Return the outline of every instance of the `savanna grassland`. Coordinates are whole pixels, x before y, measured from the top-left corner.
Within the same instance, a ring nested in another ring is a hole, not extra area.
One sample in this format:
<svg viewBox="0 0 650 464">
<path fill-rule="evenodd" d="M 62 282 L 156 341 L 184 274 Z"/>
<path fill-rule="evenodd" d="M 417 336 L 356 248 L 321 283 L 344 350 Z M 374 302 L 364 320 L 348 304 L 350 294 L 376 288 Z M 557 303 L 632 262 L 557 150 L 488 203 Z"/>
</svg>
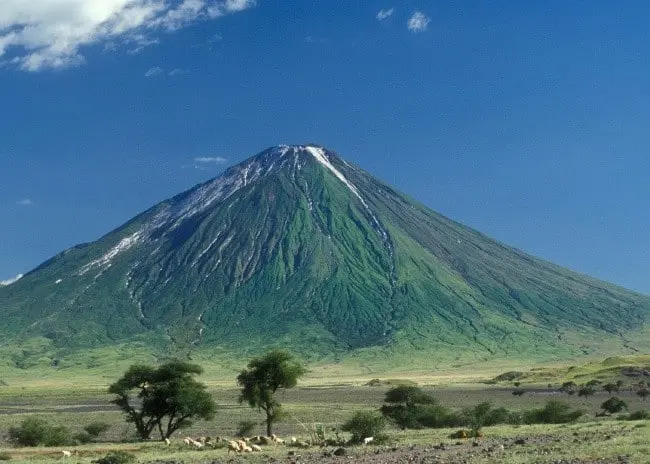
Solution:
<svg viewBox="0 0 650 464">
<path fill-rule="evenodd" d="M 89 463 L 116 449 L 132 453 L 139 462 L 172 462 L 195 463 L 230 462 L 360 462 L 482 463 L 497 462 L 581 463 L 650 462 L 650 420 L 627 421 L 617 420 L 620 414 L 598 417 L 601 404 L 611 396 L 600 388 L 591 396 L 568 395 L 559 391 L 560 385 L 569 379 L 579 384 L 595 379 L 605 382 L 623 379 L 624 384 L 617 396 L 627 402 L 629 412 L 650 409 L 650 403 L 636 395 L 635 385 L 641 380 L 650 380 L 643 372 L 647 365 L 647 357 L 609 359 L 603 362 L 572 366 L 543 367 L 514 374 L 518 380 L 490 381 L 491 375 L 471 376 L 461 370 L 454 376 L 450 370 L 439 377 L 417 375 L 371 382 L 369 377 L 323 377 L 321 371 L 312 372 L 295 388 L 278 394 L 287 414 L 275 428 L 277 435 L 307 441 L 317 426 L 322 423 L 327 438 L 350 437 L 339 428 L 357 410 L 376 410 L 382 405 L 386 392 L 399 383 L 416 384 L 450 410 L 457 411 L 487 401 L 516 413 L 542 407 L 550 399 L 560 399 L 586 413 L 575 422 L 567 424 L 501 425 L 481 428 L 482 438 L 448 438 L 460 428 L 405 430 L 389 425 L 386 443 L 347 447 L 343 457 L 332 456 L 335 446 L 300 448 L 278 445 L 265 447 L 261 453 L 234 456 L 221 449 L 205 448 L 197 451 L 181 441 L 184 436 L 233 437 L 240 421 L 249 420 L 259 423 L 250 435 L 264 434 L 263 415 L 239 403 L 234 379 L 202 377 L 219 407 L 214 420 L 198 422 L 174 436 L 169 446 L 157 441 L 138 442 L 131 425 L 125 422 L 120 411 L 110 403 L 111 396 L 106 393 L 106 385 L 88 378 L 73 387 L 74 379 L 50 381 L 36 378 L 24 382 L 14 379 L 0 387 L 0 457 L 15 462 L 70 462 Z M 73 436 L 93 422 L 106 422 L 109 427 L 94 443 L 61 447 L 15 447 L 8 441 L 8 430 L 29 417 L 38 417 L 53 425 L 65 425 Z M 74 456 L 63 458 L 62 449 L 73 451 Z M 512 394 L 517 388 L 526 391 L 521 397 Z"/>
</svg>

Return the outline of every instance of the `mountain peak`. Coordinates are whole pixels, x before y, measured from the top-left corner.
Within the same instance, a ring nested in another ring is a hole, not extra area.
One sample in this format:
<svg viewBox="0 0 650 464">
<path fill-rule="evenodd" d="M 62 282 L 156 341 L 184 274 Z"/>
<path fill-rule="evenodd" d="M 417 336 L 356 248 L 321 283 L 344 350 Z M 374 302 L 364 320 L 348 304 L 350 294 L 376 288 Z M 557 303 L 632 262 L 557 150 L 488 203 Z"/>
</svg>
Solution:
<svg viewBox="0 0 650 464">
<path fill-rule="evenodd" d="M 253 158 L 257 158 L 259 156 L 265 156 L 275 160 L 293 156 L 311 156 L 317 159 L 321 158 L 329 159 L 337 156 L 334 152 L 319 144 L 294 144 L 292 145 L 283 144 L 271 147 Z"/>
</svg>

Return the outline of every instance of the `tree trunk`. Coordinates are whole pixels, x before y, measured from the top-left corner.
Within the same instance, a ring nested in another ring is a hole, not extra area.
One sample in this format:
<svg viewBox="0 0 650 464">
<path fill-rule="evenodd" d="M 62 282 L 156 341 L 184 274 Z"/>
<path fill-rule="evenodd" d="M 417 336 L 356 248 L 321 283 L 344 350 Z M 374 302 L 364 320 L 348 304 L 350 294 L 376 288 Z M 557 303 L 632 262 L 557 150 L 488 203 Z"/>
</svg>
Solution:
<svg viewBox="0 0 650 464">
<path fill-rule="evenodd" d="M 267 412 L 266 424 L 267 428 L 267 436 L 270 437 L 271 437 L 272 433 L 272 416 Z"/>
</svg>

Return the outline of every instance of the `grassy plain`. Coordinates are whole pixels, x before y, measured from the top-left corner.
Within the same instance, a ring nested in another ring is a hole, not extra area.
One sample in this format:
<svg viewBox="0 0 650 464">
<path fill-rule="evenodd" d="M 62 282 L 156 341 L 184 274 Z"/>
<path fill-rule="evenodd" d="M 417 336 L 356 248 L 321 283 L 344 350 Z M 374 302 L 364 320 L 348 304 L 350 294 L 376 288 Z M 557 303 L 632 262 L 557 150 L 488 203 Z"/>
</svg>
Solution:
<svg viewBox="0 0 650 464">
<path fill-rule="evenodd" d="M 563 399 L 588 413 L 577 423 L 569 425 L 533 425 L 488 427 L 484 429 L 485 437 L 473 445 L 473 441 L 448 439 L 451 429 L 429 429 L 414 431 L 389 430 L 391 444 L 387 447 L 360 447 L 350 451 L 357 461 L 368 460 L 377 452 L 386 457 L 386 462 L 402 462 L 406 453 L 433 453 L 447 462 L 488 463 L 558 462 L 573 459 L 577 462 L 611 462 L 624 455 L 627 462 L 650 462 L 650 421 L 629 422 L 596 416 L 601 403 L 609 397 L 604 391 L 587 398 L 562 394 L 556 391 L 561 382 L 567 379 L 586 381 L 592 378 L 611 379 L 620 373 L 621 366 L 647 366 L 649 357 L 611 359 L 580 365 L 544 366 L 523 372 L 522 387 L 529 391 L 521 397 L 512 396 L 513 382 L 482 383 L 501 372 L 492 367 L 482 372 L 445 371 L 426 376 L 419 373 L 392 378 L 382 377 L 380 386 L 365 386 L 373 375 L 355 377 L 316 365 L 298 388 L 279 394 L 288 415 L 276 428 L 279 435 L 306 438 L 315 424 L 323 424 L 329 429 L 338 427 L 357 410 L 378 409 L 389 386 L 401 381 L 416 382 L 448 407 L 458 409 L 487 401 L 514 411 L 521 411 L 543 406 L 548 399 Z M 39 416 L 54 425 L 66 425 L 74 435 L 90 423 L 100 421 L 110 424 L 109 430 L 101 436 L 100 443 L 64 448 L 78 451 L 70 462 L 88 463 L 112 450 L 125 450 L 136 454 L 140 462 L 175 459 L 188 463 L 219 462 L 227 458 L 225 450 L 192 450 L 182 443 L 181 436 L 233 436 L 240 420 L 253 420 L 261 423 L 252 434 L 263 434 L 262 415 L 238 403 L 234 378 L 212 377 L 207 374 L 203 378 L 219 406 L 217 416 L 209 422 L 199 421 L 176 437 L 171 447 L 155 442 L 139 443 L 134 440 L 132 427 L 125 423 L 120 412 L 110 405 L 105 382 L 91 375 L 81 381 L 75 377 L 34 378 L 21 382 L 15 379 L 0 388 L 0 453 L 14 462 L 61 462 L 61 448 L 13 448 L 8 441 L 7 430 L 29 416 Z M 287 459 L 287 447 L 266 448 L 263 455 L 238 457 L 237 461 L 268 462 L 270 458 Z M 617 395 L 628 403 L 631 411 L 649 408 L 650 402 L 643 402 L 630 387 Z M 328 462 L 317 449 L 298 451 L 306 462 Z M 525 438 L 525 445 L 513 445 L 516 438 Z M 630 386 L 639 379 L 627 378 L 625 383 Z M 432 450 L 442 443 L 445 449 Z"/>
</svg>

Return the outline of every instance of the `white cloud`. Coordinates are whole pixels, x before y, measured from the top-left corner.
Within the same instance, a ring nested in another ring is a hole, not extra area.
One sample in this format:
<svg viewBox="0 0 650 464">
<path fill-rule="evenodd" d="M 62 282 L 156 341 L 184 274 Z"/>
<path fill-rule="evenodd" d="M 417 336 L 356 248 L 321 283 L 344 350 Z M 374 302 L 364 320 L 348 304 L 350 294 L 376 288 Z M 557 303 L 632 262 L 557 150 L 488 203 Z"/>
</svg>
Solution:
<svg viewBox="0 0 650 464">
<path fill-rule="evenodd" d="M 29 198 L 23 198 L 25 199 L 21 199 L 16 202 L 18 205 L 25 206 L 30 206 L 34 204 L 33 200 L 32 200 Z"/>
<path fill-rule="evenodd" d="M 148 36 L 141 34 L 137 34 L 125 41 L 130 48 L 126 49 L 126 53 L 132 55 L 138 54 L 146 48 L 160 43 L 159 39 Z"/>
<path fill-rule="evenodd" d="M 225 5 L 226 10 L 232 12 L 241 11 L 253 7 L 257 4 L 255 0 L 226 0 Z"/>
<path fill-rule="evenodd" d="M 215 43 L 219 42 L 223 40 L 223 37 L 218 33 L 216 33 L 208 39 L 208 43 Z"/>
<path fill-rule="evenodd" d="M 415 33 L 422 32 L 426 31 L 430 22 L 430 18 L 423 13 L 418 11 L 416 11 L 410 18 L 408 21 L 407 26 L 409 30 Z"/>
<path fill-rule="evenodd" d="M 256 6 L 255 0 L 0 0 L 0 61 L 10 63 L 27 71 L 69 67 L 83 63 L 82 47 L 99 43 L 117 42 L 128 45 L 132 44 L 132 54 L 147 46 L 158 42 L 154 35 L 162 31 L 174 31 L 200 20 L 212 19 Z"/>
<path fill-rule="evenodd" d="M 0 281 L 0 286 L 7 286 L 12 284 L 18 281 L 19 280 L 23 277 L 23 274 L 18 274 L 18 275 L 12 278 L 5 280 Z"/>
<path fill-rule="evenodd" d="M 213 164 L 222 164 L 227 162 L 227 159 L 222 157 L 198 157 L 193 159 L 196 163 Z"/>
<path fill-rule="evenodd" d="M 164 71 L 163 69 L 157 66 L 151 68 L 143 75 L 146 77 L 154 77 L 162 74 Z"/>
<path fill-rule="evenodd" d="M 172 70 L 167 74 L 170 76 L 176 76 L 189 74 L 189 70 L 185 69 L 177 68 Z"/>
<path fill-rule="evenodd" d="M 394 8 L 390 8 L 385 10 L 383 9 L 378 12 L 376 16 L 376 20 L 383 21 L 389 18 L 394 12 Z"/>
</svg>

